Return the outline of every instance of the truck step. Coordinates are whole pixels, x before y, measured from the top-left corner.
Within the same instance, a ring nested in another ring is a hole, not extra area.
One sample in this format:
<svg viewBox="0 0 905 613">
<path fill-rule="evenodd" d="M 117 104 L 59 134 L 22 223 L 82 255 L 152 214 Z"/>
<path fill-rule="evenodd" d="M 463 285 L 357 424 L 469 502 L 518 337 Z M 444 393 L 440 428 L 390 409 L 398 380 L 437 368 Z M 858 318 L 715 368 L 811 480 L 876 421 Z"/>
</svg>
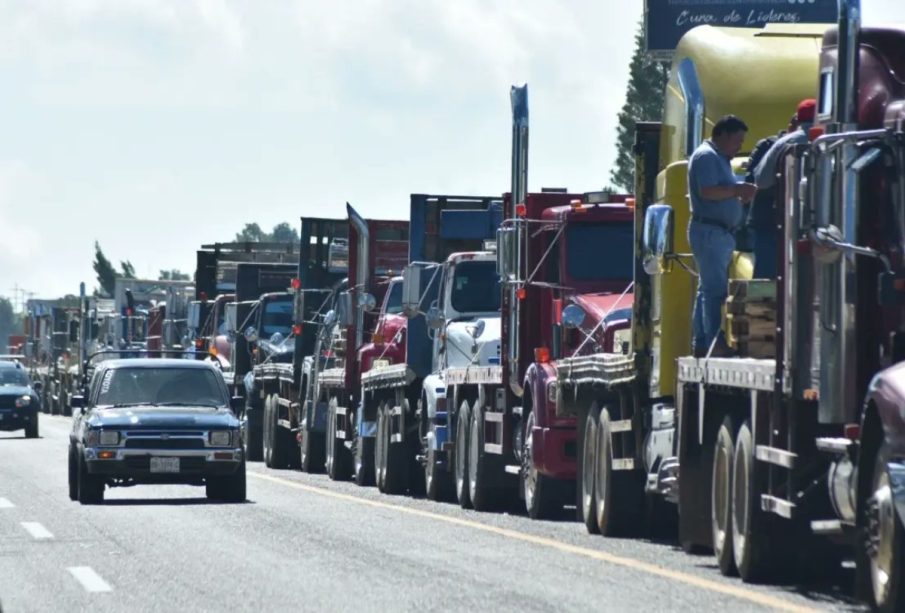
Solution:
<svg viewBox="0 0 905 613">
<path fill-rule="evenodd" d="M 844 532 L 844 526 L 842 521 L 837 519 L 831 520 L 815 520 L 810 522 L 811 529 L 814 534 L 823 536 L 842 535 Z"/>
<path fill-rule="evenodd" d="M 612 470 L 634 470 L 635 466 L 635 462 L 633 458 L 614 458 L 612 461 Z"/>
<path fill-rule="evenodd" d="M 823 452 L 841 455 L 846 454 L 851 446 L 854 444 L 850 439 L 844 438 L 822 437 L 824 438 L 817 438 L 815 442 L 818 450 Z"/>
<path fill-rule="evenodd" d="M 757 460 L 790 469 L 794 467 L 797 454 L 777 448 L 764 445 L 756 445 L 756 456 Z"/>
<path fill-rule="evenodd" d="M 629 419 L 625 420 L 621 420 L 615 421 L 610 422 L 610 429 L 612 433 L 628 432 L 632 431 L 632 421 Z"/>
<path fill-rule="evenodd" d="M 521 472 L 521 466 L 517 465 L 505 465 L 505 473 L 518 476 Z"/>
<path fill-rule="evenodd" d="M 761 507 L 764 512 L 772 513 L 791 520 L 796 505 L 793 503 L 774 496 L 763 494 L 761 496 Z"/>
</svg>

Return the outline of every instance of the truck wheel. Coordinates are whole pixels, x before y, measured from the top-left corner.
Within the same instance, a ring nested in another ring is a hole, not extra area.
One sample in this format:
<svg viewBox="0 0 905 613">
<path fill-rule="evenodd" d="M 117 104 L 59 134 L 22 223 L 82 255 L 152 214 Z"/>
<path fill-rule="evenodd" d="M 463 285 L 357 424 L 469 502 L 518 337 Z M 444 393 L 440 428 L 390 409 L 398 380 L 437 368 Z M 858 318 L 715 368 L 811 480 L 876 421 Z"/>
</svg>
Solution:
<svg viewBox="0 0 905 613">
<path fill-rule="evenodd" d="M 316 432 L 312 430 L 305 430 L 304 427 L 301 431 L 301 441 L 299 441 L 301 470 L 312 474 L 324 472 L 325 458 L 325 440 L 324 433 Z"/>
<path fill-rule="evenodd" d="M 327 471 L 330 479 L 335 481 L 346 480 L 350 477 L 350 472 L 347 462 L 346 450 L 343 439 L 337 438 L 337 433 L 336 426 L 338 403 L 336 399 L 332 398 L 329 403 L 328 416 L 328 430 L 326 443 L 327 457 Z"/>
<path fill-rule="evenodd" d="M 265 465 L 269 468 L 273 468 L 272 456 L 273 450 L 272 446 L 273 440 L 273 419 L 271 405 L 271 395 L 265 397 L 263 405 L 262 436 L 263 458 Z"/>
<path fill-rule="evenodd" d="M 597 442 L 597 425 L 599 417 L 599 408 L 595 402 L 591 406 L 585 420 L 581 440 L 582 447 L 579 465 L 579 475 L 580 493 L 579 510 L 581 514 L 581 518 L 589 534 L 599 534 L 600 530 L 597 521 L 597 513 L 595 491 L 595 469 L 596 463 L 595 458 Z"/>
<path fill-rule="evenodd" d="M 780 527 L 772 525 L 771 517 L 761 511 L 759 503 L 762 483 L 754 455 L 754 443 L 751 432 L 750 421 L 746 420 L 741 427 L 736 438 L 733 466 L 732 525 L 732 541 L 735 565 L 743 581 L 750 583 L 760 582 L 775 574 L 780 563 L 779 559 L 785 549 L 779 544 L 783 539 L 776 539 Z"/>
<path fill-rule="evenodd" d="M 594 494 L 598 529 L 603 536 L 627 536 L 635 533 L 641 516 L 642 489 L 638 483 L 636 471 L 618 471 L 613 469 L 613 445 L 609 407 L 605 407 L 600 411 L 597 428 L 597 442 L 595 452 L 595 463 Z"/>
<path fill-rule="evenodd" d="M 70 500 L 74 501 L 78 500 L 78 462 L 76 449 L 74 445 L 70 443 L 68 457 L 68 491 Z"/>
<path fill-rule="evenodd" d="M 526 510 L 531 519 L 552 519 L 562 512 L 563 504 L 560 485 L 558 481 L 538 471 L 533 462 L 533 440 L 532 431 L 536 421 L 534 410 L 529 412 L 525 425 L 524 441 L 522 453 L 523 457 L 522 476 L 523 491 Z"/>
<path fill-rule="evenodd" d="M 245 502 L 247 498 L 247 493 L 246 466 L 245 461 L 242 461 L 239 467 L 234 475 L 225 478 L 223 485 L 223 500 L 227 502 Z"/>
<path fill-rule="evenodd" d="M 469 452 L 470 424 L 471 409 L 467 401 L 463 401 L 460 406 L 457 418 L 456 437 L 454 444 L 454 475 L 456 498 L 462 508 L 469 508 L 471 504 L 471 498 L 469 470 L 468 464 Z"/>
<path fill-rule="evenodd" d="M 713 549 L 722 575 L 730 576 L 736 572 L 733 549 L 732 518 L 733 468 L 734 456 L 734 442 L 733 437 L 735 430 L 732 417 L 726 416 L 717 434 L 713 455 L 711 498 L 711 520 Z"/>
<path fill-rule="evenodd" d="M 263 440 L 264 442 L 263 429 L 263 423 L 264 421 L 261 410 L 252 410 L 250 411 L 246 409 L 245 415 L 247 420 L 246 425 L 246 457 L 247 461 L 262 461 L 264 457 Z"/>
<path fill-rule="evenodd" d="M 483 420 L 484 408 L 475 401 L 470 418 L 470 433 L 468 447 L 468 461 L 469 491 L 473 508 L 478 511 L 487 511 L 494 510 L 498 503 L 497 491 L 488 484 L 488 458 L 484 451 L 485 435 L 484 418 Z"/>
<path fill-rule="evenodd" d="M 375 482 L 378 489 L 381 493 L 385 493 L 385 482 L 386 476 L 385 455 L 384 451 L 385 441 L 383 434 L 384 426 L 384 403 L 380 402 L 377 408 L 376 419 L 377 423 L 374 447 Z"/>
<path fill-rule="evenodd" d="M 31 439 L 38 438 L 39 434 L 39 411 L 34 411 L 31 422 L 30 420 L 25 429 L 25 437 Z"/>
<path fill-rule="evenodd" d="M 268 397 L 270 412 L 270 417 L 268 422 L 269 430 L 269 436 L 270 462 L 269 467 L 274 468 L 283 469 L 287 468 L 289 462 L 288 455 L 288 439 L 287 432 L 280 427 L 278 421 L 279 416 L 278 397 L 276 394 L 272 394 Z"/>
<path fill-rule="evenodd" d="M 103 479 L 97 475 L 92 475 L 88 473 L 86 462 L 82 453 L 78 453 L 77 461 L 78 463 L 77 470 L 78 500 L 81 504 L 86 505 L 99 504 L 103 502 L 105 485 Z"/>
<path fill-rule="evenodd" d="M 375 485 L 375 437 L 366 437 L 358 435 L 356 439 L 355 447 L 354 466 L 354 479 L 357 485 L 364 487 Z"/>
<path fill-rule="evenodd" d="M 71 417 L 72 411 L 69 400 L 69 395 L 67 391 L 62 391 L 60 395 L 61 403 L 61 412 L 63 416 Z"/>
<path fill-rule="evenodd" d="M 858 546 L 864 549 L 860 558 L 866 561 L 869 584 L 870 603 L 874 609 L 883 613 L 905 610 L 905 597 L 903 593 L 905 578 L 905 568 L 903 564 L 905 553 L 905 530 L 896 510 L 896 503 L 887 468 L 883 459 L 885 455 L 881 449 L 874 458 L 862 458 L 868 466 L 872 465 L 869 497 L 866 501 L 864 536 L 860 541 Z"/>
<path fill-rule="evenodd" d="M 387 401 L 381 408 L 382 412 L 382 439 L 382 465 L 384 472 L 384 492 L 391 495 L 400 495 L 405 493 L 408 483 L 408 464 L 406 454 L 407 447 L 405 440 L 398 442 L 392 442 L 392 417 L 391 412 L 394 407 Z M 406 407 L 402 406 L 404 412 Z"/>
</svg>

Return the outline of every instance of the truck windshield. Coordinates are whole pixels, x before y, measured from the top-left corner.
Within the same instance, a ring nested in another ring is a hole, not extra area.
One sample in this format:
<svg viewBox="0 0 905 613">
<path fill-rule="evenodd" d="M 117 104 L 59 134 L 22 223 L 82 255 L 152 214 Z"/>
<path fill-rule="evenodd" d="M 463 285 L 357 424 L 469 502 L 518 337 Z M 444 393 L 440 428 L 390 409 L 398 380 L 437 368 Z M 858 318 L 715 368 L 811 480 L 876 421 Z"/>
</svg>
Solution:
<svg viewBox="0 0 905 613">
<path fill-rule="evenodd" d="M 389 288 L 385 312 L 388 314 L 400 314 L 402 311 L 402 292 L 403 286 L 402 282 L 393 282 Z"/>
<path fill-rule="evenodd" d="M 566 257 L 568 276 L 572 281 L 629 280 L 633 278 L 634 250 L 634 225 L 630 222 L 619 223 L 573 224 L 568 227 L 566 233 Z"/>
<path fill-rule="evenodd" d="M 495 261 L 464 261 L 455 266 L 451 296 L 451 305 L 458 313 L 466 313 L 471 312 L 478 313 L 499 311 L 501 298 L 499 279 L 497 274 Z"/>
<path fill-rule="evenodd" d="M 263 338 L 270 338 L 274 333 L 279 333 L 285 337 L 289 335 L 292 326 L 293 304 L 291 298 L 287 296 L 285 299 L 272 300 L 265 303 L 260 332 Z"/>
<path fill-rule="evenodd" d="M 27 374 L 22 370 L 11 368 L 0 369 L 0 386 L 9 386 L 13 385 L 18 386 L 28 386 L 29 382 Z"/>
<path fill-rule="evenodd" d="M 223 388 L 218 383 L 216 373 L 210 370 L 195 368 L 155 367 L 153 368 L 120 368 L 108 370 L 101 381 L 96 404 L 106 406 L 146 404 L 169 404 L 224 407 L 229 405 Z"/>
</svg>

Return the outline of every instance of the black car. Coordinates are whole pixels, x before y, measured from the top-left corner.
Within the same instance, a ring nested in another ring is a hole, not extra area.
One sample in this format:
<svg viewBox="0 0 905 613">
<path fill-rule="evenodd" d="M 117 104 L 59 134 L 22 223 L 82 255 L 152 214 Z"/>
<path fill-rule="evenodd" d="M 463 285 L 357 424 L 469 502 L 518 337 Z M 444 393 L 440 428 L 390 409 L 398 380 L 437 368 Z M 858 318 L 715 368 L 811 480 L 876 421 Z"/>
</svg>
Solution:
<svg viewBox="0 0 905 613">
<path fill-rule="evenodd" d="M 205 485 L 208 499 L 242 502 L 246 497 L 246 474 L 241 423 L 236 416 L 221 373 L 209 362 L 179 359 L 144 358 L 111 360 L 100 363 L 93 374 L 86 397 L 72 397 L 73 419 L 69 452 L 69 496 L 83 504 L 96 504 L 103 501 L 105 487 L 169 483 Z"/>
<path fill-rule="evenodd" d="M 13 431 L 24 429 L 26 438 L 38 438 L 39 432 L 40 398 L 33 387 L 26 369 L 19 361 L 0 361 L 0 431 Z"/>
</svg>

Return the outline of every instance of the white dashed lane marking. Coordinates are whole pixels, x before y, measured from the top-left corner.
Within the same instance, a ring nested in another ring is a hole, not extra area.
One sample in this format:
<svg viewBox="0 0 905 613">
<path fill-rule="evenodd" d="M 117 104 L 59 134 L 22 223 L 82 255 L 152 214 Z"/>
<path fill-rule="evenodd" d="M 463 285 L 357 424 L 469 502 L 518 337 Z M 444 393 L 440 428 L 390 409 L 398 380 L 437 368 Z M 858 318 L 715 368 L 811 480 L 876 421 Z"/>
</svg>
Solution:
<svg viewBox="0 0 905 613">
<path fill-rule="evenodd" d="M 111 592 L 113 588 L 90 567 L 84 566 L 79 567 L 71 567 L 67 569 L 79 582 L 87 592 Z"/>
<path fill-rule="evenodd" d="M 40 540 L 53 538 L 53 534 L 47 530 L 44 526 L 37 522 L 21 522 L 22 527 L 34 538 Z"/>
<path fill-rule="evenodd" d="M 14 508 L 15 506 L 11 501 L 6 498 L 4 498 L 0 497 L 0 509 L 7 509 Z"/>
</svg>

